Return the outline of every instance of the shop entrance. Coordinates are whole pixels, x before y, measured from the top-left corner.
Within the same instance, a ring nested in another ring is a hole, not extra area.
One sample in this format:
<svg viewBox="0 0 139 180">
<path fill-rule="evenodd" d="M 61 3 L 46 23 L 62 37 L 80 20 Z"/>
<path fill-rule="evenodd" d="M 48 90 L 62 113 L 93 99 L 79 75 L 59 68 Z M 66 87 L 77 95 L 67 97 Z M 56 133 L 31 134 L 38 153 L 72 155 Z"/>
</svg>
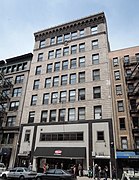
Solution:
<svg viewBox="0 0 139 180">
<path fill-rule="evenodd" d="M 105 176 L 105 172 L 104 169 L 106 165 L 108 168 L 108 177 L 110 177 L 110 168 L 109 161 L 111 160 L 107 159 L 94 159 L 94 166 L 96 164 L 101 167 L 101 177 L 104 177 Z"/>
<path fill-rule="evenodd" d="M 49 165 L 50 170 L 51 169 L 56 168 L 64 169 L 65 170 L 72 171 L 72 169 L 74 165 L 77 166 L 79 165 L 77 164 L 82 164 L 83 162 L 83 160 L 72 159 L 71 157 L 71 159 L 59 158 L 45 158 L 47 159 L 43 158 L 44 159 L 40 158 L 38 158 L 36 159 L 37 167 L 37 171 L 39 172 L 43 172 L 43 165 L 44 163 Z"/>
</svg>

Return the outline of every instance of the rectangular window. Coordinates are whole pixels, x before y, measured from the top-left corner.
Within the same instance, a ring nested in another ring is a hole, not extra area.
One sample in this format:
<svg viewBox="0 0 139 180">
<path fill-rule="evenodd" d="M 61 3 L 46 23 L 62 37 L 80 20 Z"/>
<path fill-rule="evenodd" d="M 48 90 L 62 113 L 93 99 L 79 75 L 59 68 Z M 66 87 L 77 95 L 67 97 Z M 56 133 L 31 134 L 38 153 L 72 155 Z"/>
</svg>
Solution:
<svg viewBox="0 0 139 180">
<path fill-rule="evenodd" d="M 79 80 L 79 83 L 84 83 L 85 81 L 85 72 L 79 72 L 79 78 L 78 76 Z"/>
<path fill-rule="evenodd" d="M 41 40 L 40 42 L 40 46 L 38 47 L 43 48 L 46 46 L 45 41 L 46 40 Z"/>
<path fill-rule="evenodd" d="M 60 94 L 60 102 L 63 102 L 61 103 L 66 102 L 66 100 L 67 92 L 65 91 L 61 91 Z"/>
<path fill-rule="evenodd" d="M 75 84 L 76 82 L 76 74 L 71 74 L 70 77 L 70 84 Z"/>
<path fill-rule="evenodd" d="M 101 87 L 99 86 L 95 87 L 93 87 L 93 95 L 94 99 L 99 98 L 101 98 Z"/>
<path fill-rule="evenodd" d="M 23 70 L 27 69 L 27 63 L 23 63 L 23 69 L 22 67 Z"/>
<path fill-rule="evenodd" d="M 65 56 L 69 55 L 69 47 L 65 47 L 64 49 L 63 47 L 63 56 Z"/>
<path fill-rule="evenodd" d="M 79 57 L 79 67 L 85 67 L 85 56 L 81 57 Z"/>
<path fill-rule="evenodd" d="M 70 33 L 66 34 L 64 36 L 64 41 L 69 41 L 70 39 Z"/>
<path fill-rule="evenodd" d="M 115 80 L 120 80 L 120 71 L 118 70 L 119 71 L 114 71 Z"/>
<path fill-rule="evenodd" d="M 34 90 L 39 89 L 40 80 L 38 79 L 39 80 L 34 80 L 33 89 Z"/>
<path fill-rule="evenodd" d="M 53 77 L 53 86 L 55 87 L 59 86 L 59 77 L 57 76 L 55 77 Z"/>
<path fill-rule="evenodd" d="M 68 111 L 68 120 L 71 121 L 75 121 L 76 116 L 75 115 L 75 108 L 70 108 Z"/>
<path fill-rule="evenodd" d="M 92 49 L 97 49 L 98 47 L 98 40 L 93 40 L 92 43 Z"/>
<path fill-rule="evenodd" d="M 128 83 L 128 92 L 131 93 L 132 93 L 134 88 L 134 84 L 132 83 Z"/>
<path fill-rule="evenodd" d="M 13 145 L 14 137 L 15 133 L 4 133 L 2 137 L 2 139 L 1 144 L 5 144 L 8 145 L 9 144 Z"/>
<path fill-rule="evenodd" d="M 61 78 L 61 85 L 67 85 L 68 79 L 68 75 L 62 75 Z"/>
<path fill-rule="evenodd" d="M 84 35 L 84 29 L 80 30 L 79 33 L 80 37 L 83 37 Z"/>
<path fill-rule="evenodd" d="M 10 89 L 4 89 L 6 90 L 2 90 L 2 96 L 7 98 L 8 95 L 9 97 L 10 93 Z"/>
<path fill-rule="evenodd" d="M 118 57 L 114 57 L 116 58 L 113 58 L 113 66 L 118 66 Z"/>
<path fill-rule="evenodd" d="M 128 149 L 128 144 L 127 137 L 121 137 L 121 148 L 124 149 Z"/>
<path fill-rule="evenodd" d="M 78 100 L 80 101 L 81 100 L 85 100 L 85 88 L 81 89 L 79 89 L 78 92 Z"/>
<path fill-rule="evenodd" d="M 83 44 L 79 44 L 79 52 L 85 52 L 85 43 L 81 43 Z"/>
<path fill-rule="evenodd" d="M 139 62 L 139 53 L 135 54 L 136 58 L 136 61 Z"/>
<path fill-rule="evenodd" d="M 62 35 L 57 37 L 57 42 L 58 44 L 63 42 L 63 38 Z"/>
<path fill-rule="evenodd" d="M 118 112 L 124 112 L 124 105 L 122 99 L 121 101 L 117 101 Z"/>
<path fill-rule="evenodd" d="M 94 119 L 102 119 L 102 107 L 100 106 L 94 106 Z"/>
<path fill-rule="evenodd" d="M 65 120 L 66 113 L 66 109 L 59 109 L 59 117 L 58 121 L 60 121 L 64 122 Z"/>
<path fill-rule="evenodd" d="M 24 75 L 19 75 L 21 76 L 16 76 L 15 83 L 15 84 L 22 83 L 23 83 L 24 77 Z"/>
<path fill-rule="evenodd" d="M 129 64 L 130 61 L 129 56 L 130 55 L 126 55 L 125 57 L 124 55 L 124 62 L 125 64 Z"/>
<path fill-rule="evenodd" d="M 40 75 L 41 73 L 41 66 L 36 66 L 36 70 L 35 75 Z"/>
<path fill-rule="evenodd" d="M 33 106 L 37 104 L 37 95 L 32 95 L 31 102 L 31 106 Z"/>
<path fill-rule="evenodd" d="M 54 66 L 54 71 L 57 71 L 55 72 L 60 71 L 60 62 L 56 62 Z"/>
<path fill-rule="evenodd" d="M 72 69 L 76 68 L 76 58 L 72 59 L 70 61 L 70 68 Z"/>
<path fill-rule="evenodd" d="M 13 97 L 20 97 L 22 92 L 22 88 L 14 88 L 13 91 Z"/>
<path fill-rule="evenodd" d="M 72 47 L 71 45 L 71 54 L 76 54 L 77 52 L 77 45 L 73 45 Z"/>
<path fill-rule="evenodd" d="M 48 53 L 48 59 L 53 59 L 54 57 L 54 50 L 50 51 Z"/>
<path fill-rule="evenodd" d="M 81 107 L 79 108 L 78 109 L 78 120 L 85 120 L 85 107 Z"/>
<path fill-rule="evenodd" d="M 76 39 L 77 37 L 77 31 L 73 32 L 71 34 L 71 39 Z"/>
<path fill-rule="evenodd" d="M 26 130 L 25 133 L 24 142 L 30 142 L 30 138 L 31 130 Z"/>
<path fill-rule="evenodd" d="M 43 53 L 39 53 L 38 56 L 38 61 L 43 61 Z"/>
<path fill-rule="evenodd" d="M 100 70 L 98 69 L 94 70 L 93 71 L 93 80 L 96 81 L 100 80 Z"/>
<path fill-rule="evenodd" d="M 45 88 L 49 88 L 51 85 L 51 78 L 46 78 L 45 81 Z"/>
<path fill-rule="evenodd" d="M 19 105 L 19 101 L 14 101 L 10 103 L 10 106 L 9 111 L 14 111 L 18 110 Z"/>
<path fill-rule="evenodd" d="M 49 121 L 51 122 L 55 122 L 56 120 L 56 110 L 50 110 L 50 117 Z"/>
<path fill-rule="evenodd" d="M 56 57 L 57 58 L 61 57 L 61 49 L 57 49 L 56 52 L 55 58 Z"/>
<path fill-rule="evenodd" d="M 33 123 L 35 118 L 35 111 L 31 111 L 30 113 L 29 111 L 28 123 Z"/>
<path fill-rule="evenodd" d="M 51 99 L 51 103 L 55 104 L 56 103 L 58 102 L 58 93 L 57 92 L 53 92 L 52 95 Z"/>
<path fill-rule="evenodd" d="M 12 67 L 12 72 L 16 72 L 17 68 L 16 64 L 15 66 L 14 64 Z"/>
<path fill-rule="evenodd" d="M 97 141 L 104 141 L 104 131 L 97 131 Z"/>
<path fill-rule="evenodd" d="M 96 65 L 94 64 L 99 64 L 99 54 L 96 54 L 92 55 L 92 64 L 93 64 Z"/>
<path fill-rule="evenodd" d="M 6 126 L 11 127 L 15 126 L 16 120 L 16 116 L 9 116 L 8 118 L 7 116 L 7 121 Z"/>
<path fill-rule="evenodd" d="M 8 68 L 7 66 L 7 70 L 6 73 L 10 73 L 12 69 L 12 67 L 10 65 Z"/>
<path fill-rule="evenodd" d="M 69 93 L 69 100 L 70 102 L 74 102 L 76 99 L 76 90 L 70 90 Z"/>
<path fill-rule="evenodd" d="M 41 114 L 41 121 L 42 123 L 47 122 L 48 111 L 46 110 L 44 111 L 42 111 Z"/>
<path fill-rule="evenodd" d="M 54 64 L 50 63 L 52 64 L 47 64 L 47 73 L 51 73 L 52 71 L 52 65 Z"/>
<path fill-rule="evenodd" d="M 17 71 L 21 71 L 22 70 L 22 66 L 24 65 L 20 64 L 17 66 Z"/>
<path fill-rule="evenodd" d="M 62 61 L 62 70 L 67 70 L 68 68 L 68 60 L 64 60 L 66 61 Z"/>
<path fill-rule="evenodd" d="M 119 118 L 120 130 L 126 130 L 125 123 L 125 118 Z"/>
<path fill-rule="evenodd" d="M 122 95 L 122 86 L 120 85 L 116 85 L 116 95 Z"/>
<path fill-rule="evenodd" d="M 126 69 L 126 77 L 130 77 L 132 74 L 131 68 L 127 68 L 129 69 Z"/>
<path fill-rule="evenodd" d="M 49 105 L 49 93 L 45 93 L 43 96 L 43 104 L 47 105 L 48 103 Z"/>
<path fill-rule="evenodd" d="M 50 45 L 56 44 L 55 43 L 55 37 L 51 37 L 50 41 Z"/>
<path fill-rule="evenodd" d="M 98 27 L 97 26 L 93 26 L 92 28 L 91 26 L 91 34 L 96 34 L 98 31 Z"/>
</svg>

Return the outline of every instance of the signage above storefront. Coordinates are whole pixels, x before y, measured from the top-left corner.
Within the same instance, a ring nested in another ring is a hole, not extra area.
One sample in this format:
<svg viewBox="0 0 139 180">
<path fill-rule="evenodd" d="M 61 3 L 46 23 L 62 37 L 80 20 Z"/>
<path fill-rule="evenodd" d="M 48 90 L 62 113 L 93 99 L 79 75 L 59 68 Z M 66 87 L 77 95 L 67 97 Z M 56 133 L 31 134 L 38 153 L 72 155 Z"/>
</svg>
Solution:
<svg viewBox="0 0 139 180">
<path fill-rule="evenodd" d="M 139 155 L 136 155 L 134 151 L 123 151 L 125 152 L 120 151 L 118 152 L 116 152 L 116 156 L 117 158 L 126 159 L 128 158 L 133 159 L 131 158 L 135 159 L 139 159 Z"/>
<path fill-rule="evenodd" d="M 62 153 L 62 151 L 60 150 L 55 150 L 54 153 L 54 155 L 61 155 Z"/>
</svg>

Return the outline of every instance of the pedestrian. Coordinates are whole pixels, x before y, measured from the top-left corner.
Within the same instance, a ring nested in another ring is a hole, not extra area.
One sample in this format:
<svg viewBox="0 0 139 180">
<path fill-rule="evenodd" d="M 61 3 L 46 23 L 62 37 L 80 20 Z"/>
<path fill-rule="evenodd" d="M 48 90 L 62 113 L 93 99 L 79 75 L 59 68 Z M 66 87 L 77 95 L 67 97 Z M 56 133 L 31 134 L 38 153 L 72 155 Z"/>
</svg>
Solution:
<svg viewBox="0 0 139 180">
<path fill-rule="evenodd" d="M 89 165 L 88 173 L 88 177 L 91 178 L 93 177 L 93 174 L 92 169 Z"/>
<path fill-rule="evenodd" d="M 76 174 L 76 165 L 73 166 L 73 172 L 75 176 Z"/>
<path fill-rule="evenodd" d="M 94 176 L 95 180 L 97 177 L 97 180 L 100 180 L 101 174 L 101 167 L 96 164 L 95 165 L 95 178 Z"/>
<path fill-rule="evenodd" d="M 108 174 L 108 167 L 106 165 L 104 169 L 105 176 L 105 180 L 107 180 Z"/>
<path fill-rule="evenodd" d="M 46 167 L 46 171 L 49 170 L 49 164 L 47 162 Z"/>
<path fill-rule="evenodd" d="M 43 173 L 46 173 L 46 163 L 44 163 L 43 166 Z"/>
<path fill-rule="evenodd" d="M 32 170 L 32 164 L 30 162 L 28 168 L 31 172 Z"/>
<path fill-rule="evenodd" d="M 78 169 L 79 177 L 83 176 L 82 175 L 82 168 L 81 164 L 78 165 Z"/>
<path fill-rule="evenodd" d="M 116 169 L 113 165 L 112 172 L 112 179 L 116 179 Z"/>
</svg>

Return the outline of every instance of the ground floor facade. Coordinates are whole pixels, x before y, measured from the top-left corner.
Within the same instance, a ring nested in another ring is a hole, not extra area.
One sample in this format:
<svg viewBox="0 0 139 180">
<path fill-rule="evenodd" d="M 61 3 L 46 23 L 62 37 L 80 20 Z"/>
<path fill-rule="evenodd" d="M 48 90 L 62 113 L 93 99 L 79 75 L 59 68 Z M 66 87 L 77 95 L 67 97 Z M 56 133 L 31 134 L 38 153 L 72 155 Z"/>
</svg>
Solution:
<svg viewBox="0 0 139 180">
<path fill-rule="evenodd" d="M 33 164 L 33 169 L 39 172 L 43 172 L 43 164 L 48 163 L 50 168 L 62 168 L 67 170 L 71 170 L 74 165 L 78 170 L 78 165 L 81 164 L 84 172 L 88 172 L 89 167 L 93 168 L 97 163 L 102 169 L 106 166 L 108 166 L 109 172 L 109 176 L 111 176 L 111 170 L 112 166 L 115 162 L 114 161 L 115 157 L 114 152 L 114 148 L 111 148 L 111 145 L 114 141 L 113 137 L 113 133 L 112 120 L 108 119 L 109 120 L 100 120 L 76 122 L 53 124 L 49 124 L 43 125 L 37 124 L 33 126 L 25 125 L 22 128 L 22 132 L 20 138 L 20 148 L 19 148 L 16 162 L 20 165 L 28 166 L 30 162 Z M 26 136 L 28 137 L 26 141 Z"/>
</svg>

